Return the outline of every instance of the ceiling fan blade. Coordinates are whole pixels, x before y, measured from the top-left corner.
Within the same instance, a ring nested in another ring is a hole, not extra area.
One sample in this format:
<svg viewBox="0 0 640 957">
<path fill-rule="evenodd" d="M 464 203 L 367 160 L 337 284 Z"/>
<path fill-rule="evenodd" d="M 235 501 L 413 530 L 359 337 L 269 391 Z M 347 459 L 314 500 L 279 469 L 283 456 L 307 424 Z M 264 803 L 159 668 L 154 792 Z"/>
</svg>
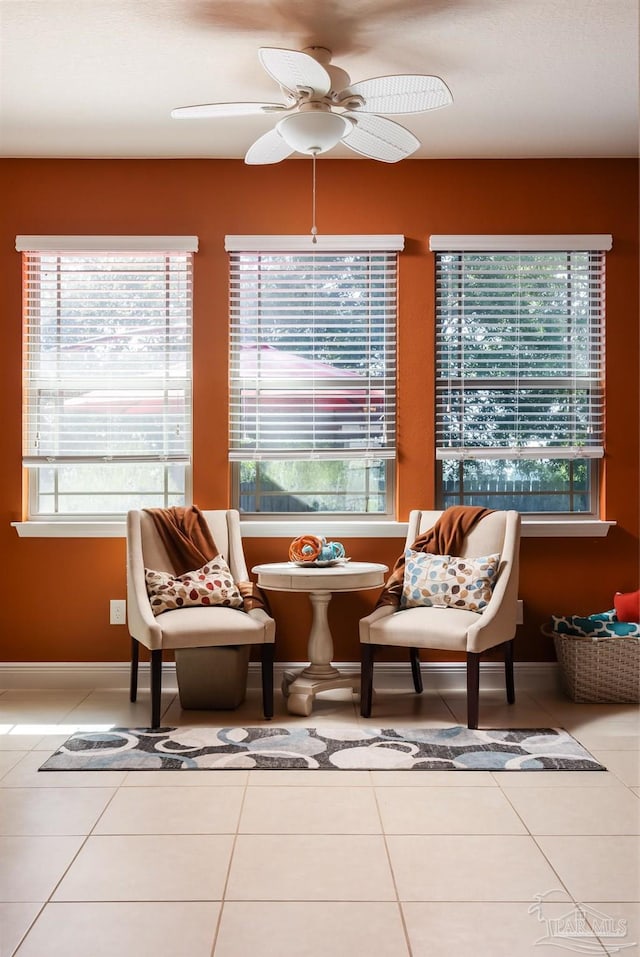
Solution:
<svg viewBox="0 0 640 957">
<path fill-rule="evenodd" d="M 253 144 L 246 153 L 244 161 L 249 165 L 264 165 L 277 163 L 285 159 L 295 151 L 288 145 L 276 129 L 273 129 L 260 137 Z"/>
<path fill-rule="evenodd" d="M 409 130 L 390 120 L 379 116 L 348 113 L 342 114 L 353 121 L 354 125 L 352 130 L 341 142 L 356 152 L 366 157 L 390 163 L 397 162 L 412 154 L 420 146 L 420 142 Z"/>
<path fill-rule="evenodd" d="M 441 108 L 453 102 L 451 92 L 443 80 L 436 76 L 424 75 L 393 75 L 373 78 L 351 85 L 348 92 L 362 97 L 365 103 L 357 108 L 358 112 L 399 114 L 404 113 L 416 113 Z"/>
<path fill-rule="evenodd" d="M 294 94 L 298 93 L 299 88 L 312 88 L 318 95 L 325 96 L 331 88 L 331 79 L 328 73 L 321 64 L 308 54 L 297 51 L 265 47 L 259 49 L 259 58 L 265 70 L 280 86 Z"/>
<path fill-rule="evenodd" d="M 171 117 L 180 119 L 185 118 L 209 118 L 267 114 L 277 112 L 286 111 L 287 107 L 282 104 L 262 102 L 231 102 L 227 103 L 204 104 L 177 108 L 171 111 Z"/>
</svg>

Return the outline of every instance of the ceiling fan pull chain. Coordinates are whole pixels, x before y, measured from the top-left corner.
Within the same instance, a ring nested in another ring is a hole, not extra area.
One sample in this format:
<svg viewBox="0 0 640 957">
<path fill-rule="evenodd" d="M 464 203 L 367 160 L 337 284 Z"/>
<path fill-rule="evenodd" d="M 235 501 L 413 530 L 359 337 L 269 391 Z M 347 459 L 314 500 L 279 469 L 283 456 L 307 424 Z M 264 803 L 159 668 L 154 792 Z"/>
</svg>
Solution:
<svg viewBox="0 0 640 957">
<path fill-rule="evenodd" d="M 317 243 L 316 211 L 316 155 L 315 151 L 312 155 L 312 228 L 311 226 L 312 243 Z"/>
</svg>

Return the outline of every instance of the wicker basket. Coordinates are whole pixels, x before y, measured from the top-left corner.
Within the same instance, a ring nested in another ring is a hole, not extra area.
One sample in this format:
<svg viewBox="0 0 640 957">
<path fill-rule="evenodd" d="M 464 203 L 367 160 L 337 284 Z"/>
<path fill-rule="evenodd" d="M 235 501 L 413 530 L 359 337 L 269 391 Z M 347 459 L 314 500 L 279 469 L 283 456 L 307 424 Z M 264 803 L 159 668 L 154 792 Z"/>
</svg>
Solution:
<svg viewBox="0 0 640 957">
<path fill-rule="evenodd" d="M 640 703 L 640 640 L 635 638 L 607 638 L 595 640 L 591 638 L 559 634 L 544 625 L 541 630 L 544 635 L 553 638 L 564 689 L 570 698 L 576 702 L 603 703 Z"/>
</svg>

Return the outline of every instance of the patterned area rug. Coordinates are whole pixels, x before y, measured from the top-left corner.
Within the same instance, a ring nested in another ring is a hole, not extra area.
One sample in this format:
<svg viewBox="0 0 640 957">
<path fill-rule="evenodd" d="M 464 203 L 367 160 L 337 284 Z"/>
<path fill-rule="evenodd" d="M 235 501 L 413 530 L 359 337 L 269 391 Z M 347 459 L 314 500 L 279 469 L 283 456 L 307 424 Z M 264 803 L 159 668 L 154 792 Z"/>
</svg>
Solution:
<svg viewBox="0 0 640 957">
<path fill-rule="evenodd" d="M 333 769 L 342 770 L 606 770 L 566 731 L 550 729 L 482 730 L 472 731 L 462 726 L 432 729 L 422 728 L 397 730 L 349 726 L 323 727 L 190 727 L 151 729 L 114 728 L 106 732 L 76 732 L 41 766 L 40 771 L 81 770 Z"/>
</svg>

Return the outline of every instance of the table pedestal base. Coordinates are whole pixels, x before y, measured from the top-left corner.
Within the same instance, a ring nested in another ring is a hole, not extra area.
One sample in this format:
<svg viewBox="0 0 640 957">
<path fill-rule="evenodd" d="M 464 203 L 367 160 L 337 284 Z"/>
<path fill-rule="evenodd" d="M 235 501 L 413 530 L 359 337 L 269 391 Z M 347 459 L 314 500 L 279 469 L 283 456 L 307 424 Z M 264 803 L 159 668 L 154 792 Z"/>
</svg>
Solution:
<svg viewBox="0 0 640 957">
<path fill-rule="evenodd" d="M 290 714 L 302 716 L 307 716 L 311 714 L 314 698 L 318 693 L 339 688 L 350 688 L 353 692 L 357 686 L 357 676 L 350 677 L 343 675 L 335 668 L 330 668 L 332 675 L 317 675 L 318 667 L 313 665 L 299 672 L 284 672 L 282 684 L 282 692 L 287 700 L 287 709 Z"/>
<path fill-rule="evenodd" d="M 283 693 L 287 700 L 289 714 L 308 716 L 311 712 L 315 695 L 322 691 L 345 687 L 354 688 L 354 679 L 343 676 L 331 663 L 333 652 L 333 644 L 328 622 L 328 608 L 331 598 L 331 591 L 315 590 L 309 593 L 312 609 L 312 623 L 308 643 L 310 665 L 297 673 L 285 673 L 282 686 Z"/>
</svg>

